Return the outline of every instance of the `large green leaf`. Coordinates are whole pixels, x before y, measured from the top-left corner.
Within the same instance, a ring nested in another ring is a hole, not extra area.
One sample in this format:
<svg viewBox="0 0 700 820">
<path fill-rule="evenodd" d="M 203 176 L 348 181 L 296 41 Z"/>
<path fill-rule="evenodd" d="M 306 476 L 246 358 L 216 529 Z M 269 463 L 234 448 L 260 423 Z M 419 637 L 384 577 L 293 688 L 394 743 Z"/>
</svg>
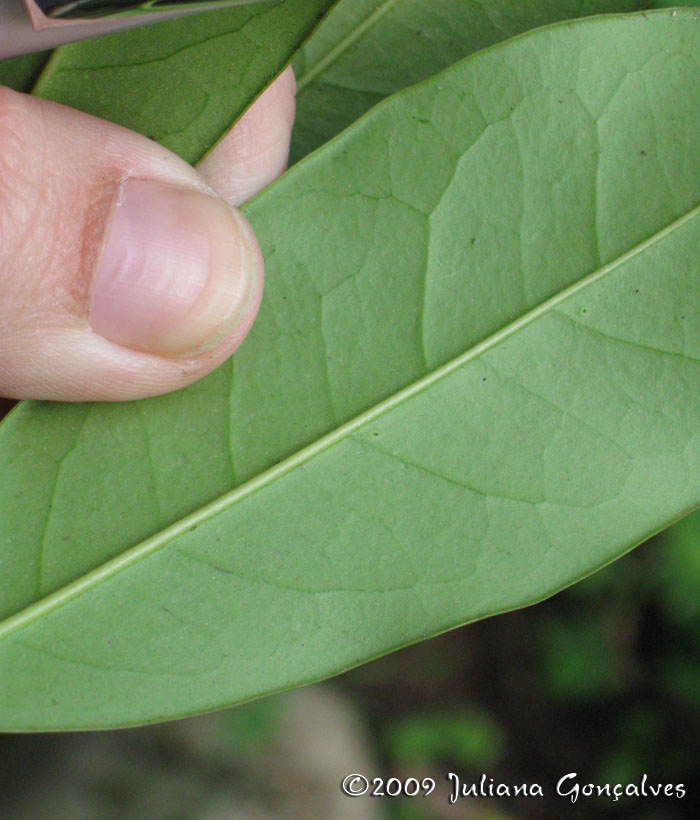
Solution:
<svg viewBox="0 0 700 820">
<path fill-rule="evenodd" d="M 267 259 L 267 292 L 254 330 L 232 361 L 198 384 L 168 397 L 122 405 L 21 404 L 0 427 L 0 501 L 3 623 L 0 627 L 0 724 L 4 729 L 113 726 L 167 718 L 218 707 L 321 677 L 467 621 L 539 600 L 608 562 L 696 506 L 700 498 L 700 26 L 693 12 L 660 12 L 587 20 L 537 31 L 474 56 L 426 83 L 392 98 L 278 181 L 247 208 Z"/>
<path fill-rule="evenodd" d="M 647 8 L 651 0 L 381 0 L 341 0 L 294 61 L 298 82 L 297 115 L 290 160 L 296 161 L 331 138 L 386 96 L 432 75 L 474 52 L 530 29 L 563 20 L 608 12 L 627 12 Z"/>
<path fill-rule="evenodd" d="M 203 13 L 77 43 L 56 50 L 35 90 L 43 97 L 104 117 L 150 136 L 190 162 L 198 162 L 271 80 L 277 75 L 335 0 L 269 0 L 242 6 Z"/>
</svg>

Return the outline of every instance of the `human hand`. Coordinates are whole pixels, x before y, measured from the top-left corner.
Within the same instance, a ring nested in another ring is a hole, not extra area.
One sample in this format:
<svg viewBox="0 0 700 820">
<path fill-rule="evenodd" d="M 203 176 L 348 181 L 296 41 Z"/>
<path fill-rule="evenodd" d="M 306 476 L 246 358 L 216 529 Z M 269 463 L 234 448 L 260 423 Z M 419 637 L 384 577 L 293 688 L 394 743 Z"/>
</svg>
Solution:
<svg viewBox="0 0 700 820">
<path fill-rule="evenodd" d="M 253 323 L 262 293 L 263 263 L 255 237 L 242 215 L 228 206 L 240 205 L 285 170 L 294 111 L 294 77 L 289 67 L 195 170 L 155 142 L 133 132 L 66 107 L 0 88 L 0 396 L 70 401 L 135 399 L 176 390 L 202 377 L 227 359 L 242 341 Z"/>
</svg>

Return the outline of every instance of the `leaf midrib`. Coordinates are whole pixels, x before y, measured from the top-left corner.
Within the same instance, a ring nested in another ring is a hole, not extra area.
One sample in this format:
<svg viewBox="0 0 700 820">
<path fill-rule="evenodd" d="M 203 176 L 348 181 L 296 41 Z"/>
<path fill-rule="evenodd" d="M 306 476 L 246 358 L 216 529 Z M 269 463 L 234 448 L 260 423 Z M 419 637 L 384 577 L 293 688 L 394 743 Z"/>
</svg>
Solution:
<svg viewBox="0 0 700 820">
<path fill-rule="evenodd" d="M 468 350 L 403 388 L 252 479 L 235 488 L 101 565 L 0 622 L 0 640 L 30 624 L 95 587 L 164 547 L 179 536 L 192 531 L 211 518 L 287 474 L 347 437 L 360 428 L 432 386 L 450 374 L 492 349 L 572 297 L 615 271 L 700 215 L 700 204 L 687 213 L 619 257 L 582 278 L 503 327 Z"/>
</svg>

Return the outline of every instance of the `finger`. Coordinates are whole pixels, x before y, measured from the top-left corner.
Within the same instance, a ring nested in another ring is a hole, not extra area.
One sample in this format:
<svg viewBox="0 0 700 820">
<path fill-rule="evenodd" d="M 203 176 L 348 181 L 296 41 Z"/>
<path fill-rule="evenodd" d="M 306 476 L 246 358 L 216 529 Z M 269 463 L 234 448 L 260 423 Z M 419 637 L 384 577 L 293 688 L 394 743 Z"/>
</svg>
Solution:
<svg viewBox="0 0 700 820">
<path fill-rule="evenodd" d="M 198 165 L 198 170 L 217 193 L 232 205 L 241 205 L 271 182 L 285 170 L 288 159 L 290 138 L 294 119 L 296 85 L 291 65 L 273 82 L 253 104 L 233 128 Z"/>
<path fill-rule="evenodd" d="M 199 378 L 223 362 L 243 340 L 255 317 L 262 290 L 262 261 L 257 243 L 243 217 L 220 200 L 189 165 L 153 142 L 130 131 L 62 106 L 0 88 L 0 396 L 68 400 L 126 400 L 175 390 Z"/>
</svg>

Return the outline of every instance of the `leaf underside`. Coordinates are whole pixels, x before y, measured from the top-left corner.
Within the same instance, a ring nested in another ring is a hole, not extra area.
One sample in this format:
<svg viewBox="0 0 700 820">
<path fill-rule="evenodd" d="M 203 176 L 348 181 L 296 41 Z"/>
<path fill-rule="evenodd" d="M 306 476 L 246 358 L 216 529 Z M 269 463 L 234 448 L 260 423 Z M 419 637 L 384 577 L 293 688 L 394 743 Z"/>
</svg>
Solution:
<svg viewBox="0 0 700 820">
<path fill-rule="evenodd" d="M 232 361 L 195 386 L 166 397 L 122 405 L 22 404 L 0 428 L 1 599 L 6 620 L 0 625 L 0 724 L 4 730 L 119 726 L 165 719 L 220 707 L 328 675 L 462 623 L 539 600 L 612 560 L 698 505 L 700 497 L 700 211 L 700 19 L 692 11 L 597 18 L 540 30 L 474 56 L 415 88 L 389 99 L 321 151 L 301 163 L 246 208 L 267 258 L 266 297 L 251 335 Z"/>
</svg>

